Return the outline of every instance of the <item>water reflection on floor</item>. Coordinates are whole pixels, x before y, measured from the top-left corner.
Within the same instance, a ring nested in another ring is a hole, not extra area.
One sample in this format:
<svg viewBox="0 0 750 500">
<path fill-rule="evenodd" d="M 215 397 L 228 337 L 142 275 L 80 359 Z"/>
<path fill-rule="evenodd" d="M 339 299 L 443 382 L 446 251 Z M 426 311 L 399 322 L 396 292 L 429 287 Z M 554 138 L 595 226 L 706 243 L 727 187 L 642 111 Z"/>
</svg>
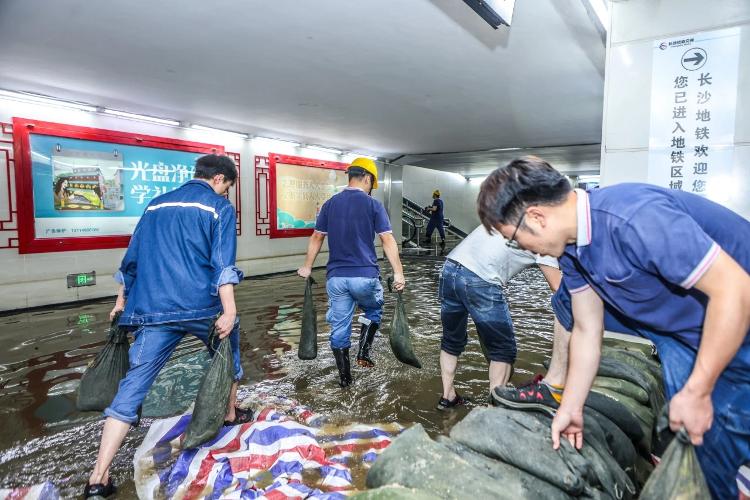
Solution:
<svg viewBox="0 0 750 500">
<path fill-rule="evenodd" d="M 374 348 L 376 368 L 368 370 L 353 366 L 355 384 L 344 392 L 337 387 L 335 366 L 327 340 L 325 278 L 323 269 L 315 271 L 315 300 L 318 307 L 319 353 L 315 361 L 300 361 L 296 355 L 301 316 L 303 280 L 291 274 L 247 280 L 236 289 L 236 300 L 242 323 L 241 357 L 245 373 L 243 384 L 261 384 L 279 395 L 291 397 L 334 420 L 369 422 L 396 421 L 406 425 L 419 421 L 430 433 L 444 433 L 469 410 L 463 409 L 445 414 L 434 410 L 441 388 L 438 362 L 441 332 L 437 288 L 442 260 L 408 260 L 404 262 L 407 281 L 405 296 L 414 346 L 424 368 L 420 371 L 397 362 L 390 351 L 386 336 L 377 336 Z M 4 346 L 0 361 L 0 487 L 13 487 L 53 480 L 66 497 L 78 495 L 95 459 L 101 427 L 100 415 L 75 411 L 75 391 L 85 366 L 102 346 L 112 302 L 103 302 L 0 317 L 0 340 Z M 539 270 L 529 269 L 511 281 L 506 291 L 515 325 L 519 356 L 513 381 L 523 380 L 542 370 L 541 363 L 551 346 L 552 314 L 549 305 L 550 292 Z M 460 360 L 456 384 L 459 391 L 472 399 L 474 405 L 487 404 L 487 367 L 473 328 L 470 324 L 470 343 Z M 132 455 L 147 431 L 148 420 L 140 428 L 131 431 L 112 468 L 115 481 L 121 486 L 121 498 L 134 497 Z M 393 311 L 394 297 L 387 293 L 383 323 L 389 323 Z M 201 346 L 193 340 L 179 346 L 177 354 L 193 351 Z"/>
</svg>

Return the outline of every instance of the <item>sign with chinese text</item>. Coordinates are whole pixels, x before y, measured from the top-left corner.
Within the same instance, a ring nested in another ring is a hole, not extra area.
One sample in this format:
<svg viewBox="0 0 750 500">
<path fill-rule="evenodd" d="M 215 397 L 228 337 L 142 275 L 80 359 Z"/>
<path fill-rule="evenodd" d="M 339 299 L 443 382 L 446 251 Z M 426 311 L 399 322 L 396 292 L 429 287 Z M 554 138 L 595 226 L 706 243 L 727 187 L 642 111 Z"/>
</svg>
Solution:
<svg viewBox="0 0 750 500">
<path fill-rule="evenodd" d="M 14 140 L 18 141 L 20 151 L 16 177 L 19 209 L 19 246 L 21 253 L 124 247 L 148 203 L 155 197 L 177 188 L 192 178 L 196 159 L 210 152 L 223 152 L 223 147 L 102 130 L 14 119 Z"/>
<path fill-rule="evenodd" d="M 662 186 L 685 191 L 720 200 L 722 190 L 731 184 L 738 73 L 740 28 L 729 28 L 654 42 L 652 74 L 648 182 Z"/>
<path fill-rule="evenodd" d="M 317 216 L 324 202 L 348 185 L 345 170 L 349 164 L 274 154 L 269 154 L 271 204 L 270 209 L 271 221 L 270 238 L 307 236 L 313 232 Z"/>
</svg>

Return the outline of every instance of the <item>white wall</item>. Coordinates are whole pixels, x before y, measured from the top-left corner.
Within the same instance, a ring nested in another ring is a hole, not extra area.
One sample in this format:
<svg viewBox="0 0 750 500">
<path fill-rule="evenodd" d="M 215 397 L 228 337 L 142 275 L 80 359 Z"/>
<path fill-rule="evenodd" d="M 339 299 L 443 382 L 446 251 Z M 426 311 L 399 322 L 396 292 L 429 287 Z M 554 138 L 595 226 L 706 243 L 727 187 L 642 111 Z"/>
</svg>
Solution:
<svg viewBox="0 0 750 500">
<path fill-rule="evenodd" d="M 729 207 L 750 219 L 750 86 L 750 0 L 630 0 L 625 2 L 610 2 L 612 24 L 608 40 L 603 128 L 602 186 L 622 182 L 648 182 L 648 151 L 650 120 L 652 58 L 653 40 L 734 26 L 741 26 L 740 56 L 735 131 L 734 178 L 741 187 L 741 195 Z"/>
<path fill-rule="evenodd" d="M 441 190 L 441 198 L 444 202 L 444 211 L 445 217 L 450 218 L 453 225 L 468 233 L 480 224 L 476 208 L 476 200 L 481 182 L 477 180 L 467 181 L 462 175 L 432 169 L 413 166 L 403 166 L 403 197 L 423 206 L 432 205 L 432 192 L 436 189 Z"/>
<path fill-rule="evenodd" d="M 294 270 L 303 263 L 308 238 L 271 239 L 267 236 L 255 236 L 255 202 L 254 155 L 267 155 L 269 146 L 225 134 L 158 125 L 99 114 L 0 99 L 0 121 L 10 123 L 14 116 L 75 125 L 140 133 L 192 141 L 224 145 L 227 152 L 241 153 L 241 165 L 242 235 L 238 238 L 237 265 L 249 276 Z M 2 249 L 0 253 L 0 311 L 115 295 L 117 288 L 112 276 L 118 267 L 125 249 L 79 251 L 20 255 L 17 249 Z M 66 289 L 66 274 L 78 272 L 88 272 L 94 270 L 97 275 L 97 286 Z M 338 156 L 317 151 L 290 146 L 280 147 L 276 145 L 273 152 L 336 161 L 341 161 Z M 400 192 L 397 197 L 392 197 L 392 204 L 398 206 L 398 216 L 393 227 L 400 232 Z M 7 199 L 3 194 L 0 198 L 0 218 L 8 215 Z M 325 265 L 327 258 L 327 246 L 325 246 L 315 265 Z M 375 197 L 382 201 L 386 185 L 373 192 Z M 0 192 L 4 192 L 4 171 L 0 180 Z"/>
<path fill-rule="evenodd" d="M 403 167 L 403 197 L 424 206 L 432 205 L 432 191 L 439 188 L 445 207 L 445 216 L 449 218 L 454 226 L 468 233 L 480 224 L 477 212 L 476 202 L 483 177 L 479 177 L 468 180 L 461 174 L 409 165 Z M 579 172 L 597 172 L 599 168 L 598 161 L 594 160 L 581 162 L 575 161 L 578 146 L 566 147 L 527 149 L 519 153 L 521 154 L 533 154 L 551 162 L 556 169 L 568 175 L 573 175 Z M 472 167 L 469 163 L 460 167 L 464 173 L 476 174 L 480 172 L 490 172 L 488 168 Z M 510 153 L 501 158 L 497 158 L 492 162 L 499 167 L 506 164 L 519 155 Z"/>
</svg>

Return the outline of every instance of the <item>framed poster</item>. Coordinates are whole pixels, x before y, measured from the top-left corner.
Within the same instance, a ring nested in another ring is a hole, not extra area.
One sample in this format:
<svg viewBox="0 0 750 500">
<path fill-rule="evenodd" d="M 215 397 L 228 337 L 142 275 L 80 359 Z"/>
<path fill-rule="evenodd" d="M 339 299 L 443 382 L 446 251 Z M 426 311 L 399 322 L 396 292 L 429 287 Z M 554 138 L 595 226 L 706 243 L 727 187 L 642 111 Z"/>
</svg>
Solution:
<svg viewBox="0 0 750 500">
<path fill-rule="evenodd" d="M 225 152 L 223 146 L 190 142 L 173 139 L 45 122 L 21 118 L 13 118 L 16 188 L 18 208 L 19 253 L 31 253 L 127 247 L 131 235 L 147 204 L 156 196 L 175 189 L 193 177 L 195 160 L 204 154 Z"/>
<path fill-rule="evenodd" d="M 270 238 L 302 237 L 311 235 L 314 229 L 317 216 L 324 202 L 347 186 L 348 180 L 345 170 L 350 166 L 346 163 L 325 161 L 306 158 L 269 153 Z"/>
</svg>

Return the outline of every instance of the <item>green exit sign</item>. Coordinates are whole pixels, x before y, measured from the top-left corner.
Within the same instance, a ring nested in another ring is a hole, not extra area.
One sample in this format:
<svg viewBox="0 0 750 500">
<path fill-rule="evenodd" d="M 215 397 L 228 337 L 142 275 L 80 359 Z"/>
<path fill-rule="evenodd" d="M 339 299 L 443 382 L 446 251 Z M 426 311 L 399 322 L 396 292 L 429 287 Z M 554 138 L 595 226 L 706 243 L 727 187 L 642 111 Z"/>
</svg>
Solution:
<svg viewBox="0 0 750 500">
<path fill-rule="evenodd" d="M 95 271 L 87 273 L 83 273 L 71 274 L 67 275 L 67 288 L 76 287 L 91 286 L 96 285 L 96 275 Z"/>
</svg>

